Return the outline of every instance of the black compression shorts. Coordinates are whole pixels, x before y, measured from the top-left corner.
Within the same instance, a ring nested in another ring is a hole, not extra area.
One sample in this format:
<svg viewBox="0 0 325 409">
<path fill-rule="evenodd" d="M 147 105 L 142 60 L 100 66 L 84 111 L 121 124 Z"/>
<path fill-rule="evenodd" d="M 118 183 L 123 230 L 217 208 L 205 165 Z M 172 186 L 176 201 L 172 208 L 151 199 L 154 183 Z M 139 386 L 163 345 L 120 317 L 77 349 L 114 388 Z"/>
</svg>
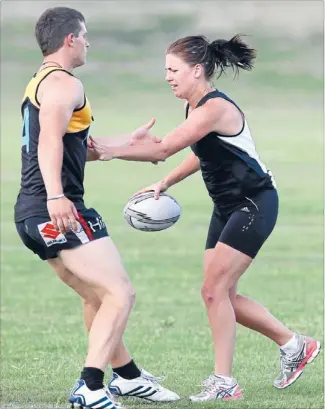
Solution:
<svg viewBox="0 0 325 409">
<path fill-rule="evenodd" d="M 276 223 L 278 212 L 278 197 L 276 189 L 266 190 L 252 197 L 247 197 L 239 207 L 227 216 L 223 215 L 215 208 L 211 218 L 206 244 L 206 249 L 211 249 L 215 247 L 217 242 L 221 242 L 253 258 L 255 257 L 262 246 L 271 233 Z"/>
</svg>

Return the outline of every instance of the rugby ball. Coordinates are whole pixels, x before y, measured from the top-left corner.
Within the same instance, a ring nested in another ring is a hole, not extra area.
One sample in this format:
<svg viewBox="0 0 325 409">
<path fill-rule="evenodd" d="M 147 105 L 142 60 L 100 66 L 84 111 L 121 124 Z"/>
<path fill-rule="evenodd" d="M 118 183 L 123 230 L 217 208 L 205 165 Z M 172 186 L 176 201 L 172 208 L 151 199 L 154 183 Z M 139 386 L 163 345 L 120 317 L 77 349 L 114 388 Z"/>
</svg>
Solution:
<svg viewBox="0 0 325 409">
<path fill-rule="evenodd" d="M 154 199 L 154 191 L 141 193 L 131 198 L 124 208 L 124 217 L 129 225 L 138 230 L 148 232 L 165 230 L 175 224 L 181 215 L 181 208 L 177 201 L 171 196 L 165 193 L 161 193 L 158 200 Z"/>
</svg>

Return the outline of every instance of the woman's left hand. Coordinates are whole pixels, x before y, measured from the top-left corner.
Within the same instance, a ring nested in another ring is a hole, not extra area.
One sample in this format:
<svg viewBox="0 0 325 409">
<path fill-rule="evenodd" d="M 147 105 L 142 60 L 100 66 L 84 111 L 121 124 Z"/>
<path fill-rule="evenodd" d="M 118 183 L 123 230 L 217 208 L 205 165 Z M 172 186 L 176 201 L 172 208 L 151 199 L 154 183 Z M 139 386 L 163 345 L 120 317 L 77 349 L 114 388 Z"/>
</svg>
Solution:
<svg viewBox="0 0 325 409">
<path fill-rule="evenodd" d="M 112 147 L 98 143 L 97 141 L 93 139 L 91 135 L 89 135 L 88 142 L 88 147 L 95 151 L 98 157 L 98 160 L 103 161 L 108 161 L 113 159 L 114 157 L 114 149 L 116 149 L 117 148 L 112 146 Z"/>
<path fill-rule="evenodd" d="M 152 135 L 150 131 L 150 129 L 154 126 L 155 122 L 155 118 L 152 118 L 148 123 L 140 127 L 133 132 L 130 140 L 129 143 L 130 146 L 138 144 L 150 143 L 154 142 L 157 143 L 161 142 L 161 139 Z"/>
</svg>

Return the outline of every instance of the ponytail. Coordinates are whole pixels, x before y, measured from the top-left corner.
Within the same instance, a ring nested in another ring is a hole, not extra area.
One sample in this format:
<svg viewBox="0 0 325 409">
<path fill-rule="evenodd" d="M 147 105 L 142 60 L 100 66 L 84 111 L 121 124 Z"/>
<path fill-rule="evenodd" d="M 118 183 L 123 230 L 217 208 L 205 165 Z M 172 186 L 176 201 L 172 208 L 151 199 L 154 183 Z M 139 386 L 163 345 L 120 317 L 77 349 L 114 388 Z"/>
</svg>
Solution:
<svg viewBox="0 0 325 409">
<path fill-rule="evenodd" d="M 253 66 L 253 61 L 256 57 L 257 53 L 254 49 L 250 48 L 242 39 L 240 35 L 236 35 L 228 41 L 226 40 L 216 40 L 210 43 L 207 47 L 210 49 L 217 68 L 220 72 L 219 76 L 223 74 L 228 67 L 232 67 L 234 71 L 238 74 L 240 68 L 244 70 L 252 70 Z"/>
<path fill-rule="evenodd" d="M 253 61 L 257 55 L 256 50 L 250 48 L 242 39 L 240 35 L 236 35 L 228 41 L 220 39 L 209 43 L 206 37 L 200 35 L 195 36 L 190 36 L 178 39 L 174 43 L 170 44 L 167 50 L 167 54 L 174 54 L 179 56 L 187 63 L 192 66 L 198 64 L 202 64 L 204 68 L 206 78 L 209 79 L 213 76 L 216 70 L 220 70 L 219 77 L 228 67 L 232 67 L 236 76 L 238 73 L 240 68 L 246 70 L 251 70 L 253 67 Z"/>
</svg>

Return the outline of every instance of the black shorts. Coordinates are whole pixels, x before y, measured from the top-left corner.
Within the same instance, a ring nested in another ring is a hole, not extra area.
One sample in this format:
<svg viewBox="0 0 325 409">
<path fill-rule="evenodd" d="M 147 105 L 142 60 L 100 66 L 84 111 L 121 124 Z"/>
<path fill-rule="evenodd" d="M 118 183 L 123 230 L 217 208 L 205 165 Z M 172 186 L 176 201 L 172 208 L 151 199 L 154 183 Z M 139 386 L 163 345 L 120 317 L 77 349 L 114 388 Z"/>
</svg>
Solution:
<svg viewBox="0 0 325 409">
<path fill-rule="evenodd" d="M 72 230 L 67 233 L 63 234 L 55 230 L 53 225 L 48 217 L 39 217 L 37 216 L 28 218 L 20 222 L 16 222 L 16 228 L 20 237 L 27 248 L 31 250 L 43 260 L 56 258 L 61 250 L 76 248 L 81 245 L 100 238 L 108 236 L 108 233 L 104 221 L 98 213 L 91 208 L 79 212 L 78 231 L 74 233 Z"/>
<path fill-rule="evenodd" d="M 216 207 L 214 210 L 211 219 L 206 244 L 206 249 L 211 249 L 215 247 L 217 242 L 221 242 L 247 255 L 252 258 L 256 256 L 263 244 L 271 233 L 276 223 L 278 212 L 278 197 L 277 192 L 274 188 L 273 190 L 266 190 L 252 197 L 248 197 L 232 212 L 226 216 L 221 214 Z"/>
</svg>

